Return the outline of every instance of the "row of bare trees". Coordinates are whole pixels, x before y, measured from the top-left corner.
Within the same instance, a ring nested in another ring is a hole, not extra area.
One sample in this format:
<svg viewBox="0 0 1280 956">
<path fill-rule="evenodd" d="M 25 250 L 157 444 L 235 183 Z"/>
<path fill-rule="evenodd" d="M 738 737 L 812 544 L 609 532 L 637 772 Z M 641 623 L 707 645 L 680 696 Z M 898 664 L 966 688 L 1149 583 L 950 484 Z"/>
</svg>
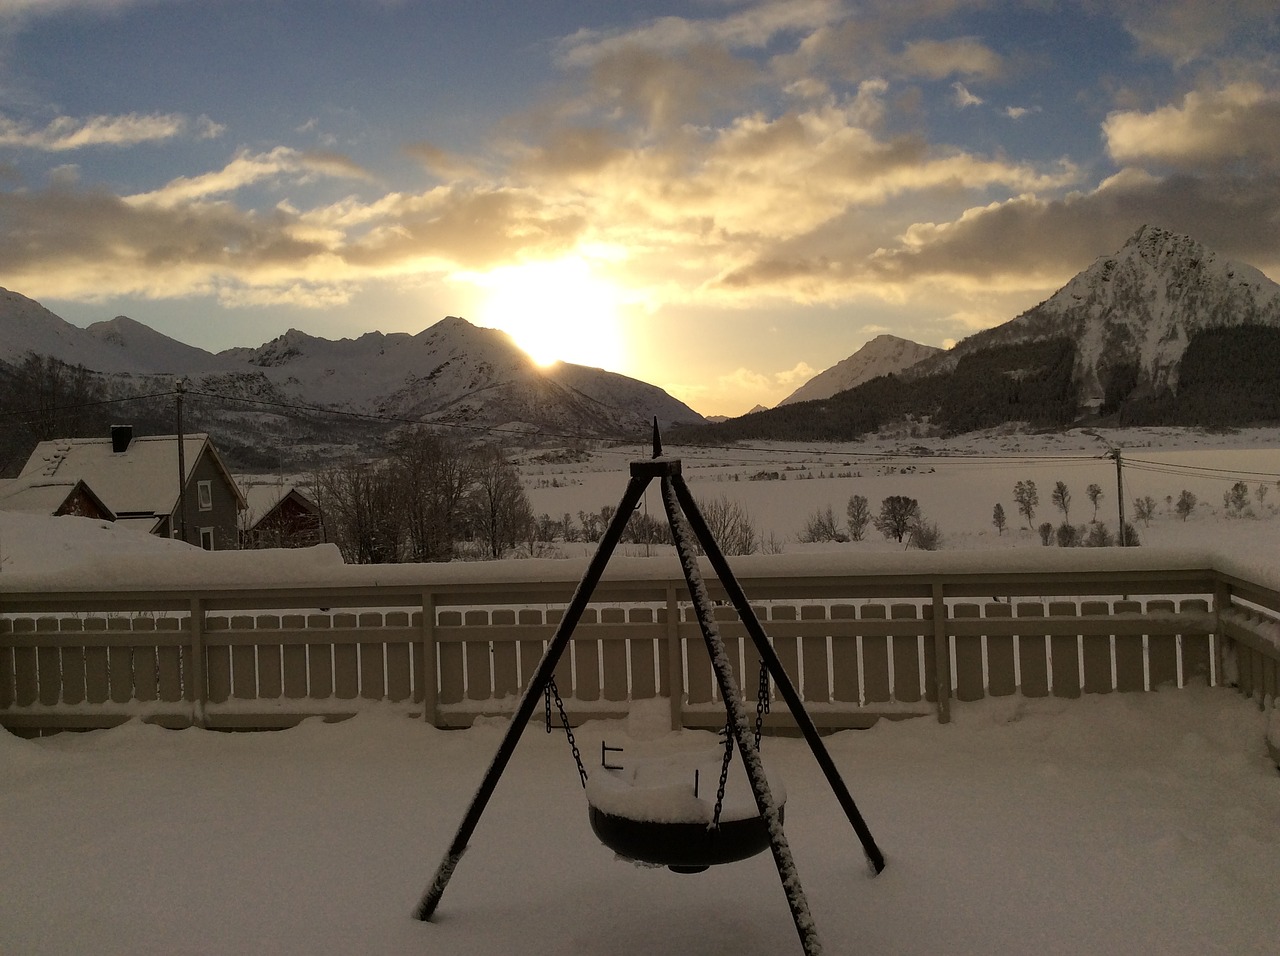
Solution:
<svg viewBox="0 0 1280 956">
<path fill-rule="evenodd" d="M 496 446 L 474 446 L 421 428 L 402 432 L 394 441 L 386 459 L 338 464 L 318 470 L 311 483 L 324 522 L 327 539 L 336 543 L 348 563 L 377 563 L 446 561 L 459 556 L 498 558 L 533 537 L 534 515 L 516 468 Z"/>
<path fill-rule="evenodd" d="M 888 496 L 883 499 L 878 512 L 873 514 L 866 496 L 854 494 L 848 501 L 846 506 L 847 530 L 843 529 L 830 504 L 810 514 L 799 536 L 800 541 L 809 543 L 827 541 L 843 542 L 864 540 L 868 526 L 873 527 L 887 539 L 891 538 L 910 547 L 926 550 L 937 550 L 941 545 L 941 533 L 936 523 L 929 521 L 924 515 L 916 499 L 900 495 Z"/>
</svg>

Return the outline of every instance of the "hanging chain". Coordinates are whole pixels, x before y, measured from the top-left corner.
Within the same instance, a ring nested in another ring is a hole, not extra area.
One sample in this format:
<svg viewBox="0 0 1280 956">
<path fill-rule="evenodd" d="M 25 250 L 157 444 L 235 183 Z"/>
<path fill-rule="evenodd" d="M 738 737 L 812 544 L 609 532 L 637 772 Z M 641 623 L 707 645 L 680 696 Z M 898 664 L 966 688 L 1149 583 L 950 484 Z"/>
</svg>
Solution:
<svg viewBox="0 0 1280 956">
<path fill-rule="evenodd" d="M 755 744 L 758 752 L 760 746 L 764 715 L 770 711 L 769 688 L 769 677 L 767 667 L 762 659 L 760 666 L 757 701 L 755 728 L 754 727 Z"/>
<path fill-rule="evenodd" d="M 718 827 L 723 805 L 728 773 L 733 751 L 734 741 L 731 723 L 727 723 L 721 732 L 725 740 L 725 748 L 717 792 L 717 798 L 713 813 L 712 828 Z M 770 711 L 769 692 L 769 677 L 766 664 L 762 659 L 760 667 L 754 735 L 756 749 L 759 751 L 764 715 Z"/>
<path fill-rule="evenodd" d="M 727 723 L 721 732 L 724 737 L 724 752 L 711 825 L 713 829 L 718 828 L 726 789 L 728 773 L 733 751 L 734 741 L 731 723 Z"/>
<path fill-rule="evenodd" d="M 582 761 L 581 756 L 554 678 L 550 678 L 545 686 L 544 691 L 545 713 L 545 729 L 549 735 L 552 731 L 551 704 L 553 698 L 567 738 L 583 788 L 586 787 L 588 776 Z"/>
</svg>

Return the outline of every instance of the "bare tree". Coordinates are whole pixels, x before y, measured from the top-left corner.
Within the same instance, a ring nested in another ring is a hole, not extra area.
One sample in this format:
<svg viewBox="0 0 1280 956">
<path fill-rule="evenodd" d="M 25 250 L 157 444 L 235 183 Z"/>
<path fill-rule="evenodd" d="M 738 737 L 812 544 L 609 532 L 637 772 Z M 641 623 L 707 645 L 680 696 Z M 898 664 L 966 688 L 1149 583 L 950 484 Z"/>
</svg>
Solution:
<svg viewBox="0 0 1280 956">
<path fill-rule="evenodd" d="M 832 507 L 828 505 L 825 509 L 820 509 L 810 514 L 806 520 L 805 528 L 800 532 L 799 541 L 806 542 L 839 541 L 848 540 L 846 535 L 841 532 Z"/>
<path fill-rule="evenodd" d="M 1056 482 L 1051 495 L 1052 503 L 1063 513 L 1064 524 L 1069 524 L 1069 510 L 1071 499 L 1071 495 L 1067 486 L 1064 482 L 1060 480 Z"/>
<path fill-rule="evenodd" d="M 534 521 L 532 508 L 521 483 L 518 471 L 499 448 L 493 447 L 484 450 L 477 455 L 475 482 L 467 503 L 467 510 L 473 530 L 482 543 L 487 554 L 494 559 L 501 558 L 504 552 L 526 538 L 529 524 Z"/>
<path fill-rule="evenodd" d="M 864 496 L 856 494 L 850 497 L 847 506 L 847 513 L 849 536 L 853 541 L 862 541 L 865 536 L 866 530 L 872 519 L 872 514 L 869 507 L 868 499 Z"/>
<path fill-rule="evenodd" d="M 386 462 L 351 462 L 333 466 L 316 474 L 312 482 L 312 488 L 318 500 L 327 539 L 335 543 L 348 563 L 359 564 L 393 563 L 401 560 L 404 527 L 401 487 L 392 467 Z"/>
<path fill-rule="evenodd" d="M 880 512 L 874 520 L 875 526 L 885 538 L 894 538 L 901 543 L 909 531 L 913 522 L 919 518 L 920 513 L 919 504 L 915 499 L 904 496 L 889 496 L 882 500 Z"/>
<path fill-rule="evenodd" d="M 916 516 L 912 519 L 907 536 L 907 547 L 928 551 L 938 551 L 942 544 L 942 535 L 937 523 L 928 521 L 917 507 Z"/>
<path fill-rule="evenodd" d="M 1095 483 L 1090 483 L 1086 490 L 1086 494 L 1093 507 L 1093 516 L 1092 521 L 1097 522 L 1097 512 L 1100 500 L 1105 496 L 1100 485 Z"/>
<path fill-rule="evenodd" d="M 761 546 L 760 536 L 749 513 L 741 503 L 730 499 L 722 494 L 716 498 L 698 502 L 698 509 L 713 537 L 725 555 L 745 555 L 757 552 Z"/>
<path fill-rule="evenodd" d="M 1187 518 L 1195 509 L 1197 502 L 1197 497 L 1189 491 L 1184 489 L 1181 492 L 1175 504 L 1175 511 L 1181 518 L 1185 522 Z"/>
<path fill-rule="evenodd" d="M 1134 499 L 1134 513 L 1136 519 L 1142 521 L 1145 527 L 1149 527 L 1151 519 L 1153 518 L 1156 508 L 1156 501 L 1150 495 Z"/>
<path fill-rule="evenodd" d="M 409 561 L 447 561 L 452 557 L 455 543 L 460 536 L 464 518 L 463 507 L 476 475 L 476 454 L 460 442 L 422 429 L 417 429 L 401 434 L 393 445 L 393 463 L 402 488 Z"/>
<path fill-rule="evenodd" d="M 1027 519 L 1027 527 L 1031 529 L 1035 516 L 1035 512 L 1039 502 L 1038 493 L 1034 480 L 1020 481 L 1015 484 L 1014 496 L 1019 512 Z"/>
<path fill-rule="evenodd" d="M 1248 486 L 1242 481 L 1237 481 L 1224 495 L 1224 507 L 1228 514 L 1235 516 L 1242 516 L 1248 511 L 1249 495 Z"/>
</svg>

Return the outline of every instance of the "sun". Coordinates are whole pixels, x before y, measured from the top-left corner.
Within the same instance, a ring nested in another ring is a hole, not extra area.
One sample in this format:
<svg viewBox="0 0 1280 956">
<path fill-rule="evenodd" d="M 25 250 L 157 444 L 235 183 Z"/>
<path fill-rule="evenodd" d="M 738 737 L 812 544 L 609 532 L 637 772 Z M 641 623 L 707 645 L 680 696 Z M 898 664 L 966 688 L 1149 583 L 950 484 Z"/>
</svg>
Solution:
<svg viewBox="0 0 1280 956">
<path fill-rule="evenodd" d="M 598 275 L 588 261 L 579 256 L 503 267 L 465 277 L 482 289 L 475 320 L 479 325 L 500 329 L 510 334 L 517 344 L 539 364 L 545 366 L 561 361 L 615 370 L 622 365 L 625 353 L 620 321 L 621 291 L 615 285 Z"/>
</svg>

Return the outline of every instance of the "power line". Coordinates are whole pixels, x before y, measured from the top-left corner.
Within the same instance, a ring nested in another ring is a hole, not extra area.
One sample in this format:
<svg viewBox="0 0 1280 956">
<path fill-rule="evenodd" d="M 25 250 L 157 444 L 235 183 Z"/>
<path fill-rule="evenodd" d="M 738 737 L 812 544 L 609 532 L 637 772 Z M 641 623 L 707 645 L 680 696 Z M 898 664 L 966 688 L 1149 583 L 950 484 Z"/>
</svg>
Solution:
<svg viewBox="0 0 1280 956">
<path fill-rule="evenodd" d="M 128 402 L 141 401 L 172 396 L 174 391 L 167 391 L 113 399 L 107 399 L 68 405 L 51 406 L 46 410 L 48 414 L 59 414 L 84 409 L 119 404 Z M 40 419 L 30 419 L 12 420 L 12 425 L 30 425 L 39 423 Z M 23 412 L 16 411 L 8 413 L 10 417 L 25 413 Z"/>
</svg>

